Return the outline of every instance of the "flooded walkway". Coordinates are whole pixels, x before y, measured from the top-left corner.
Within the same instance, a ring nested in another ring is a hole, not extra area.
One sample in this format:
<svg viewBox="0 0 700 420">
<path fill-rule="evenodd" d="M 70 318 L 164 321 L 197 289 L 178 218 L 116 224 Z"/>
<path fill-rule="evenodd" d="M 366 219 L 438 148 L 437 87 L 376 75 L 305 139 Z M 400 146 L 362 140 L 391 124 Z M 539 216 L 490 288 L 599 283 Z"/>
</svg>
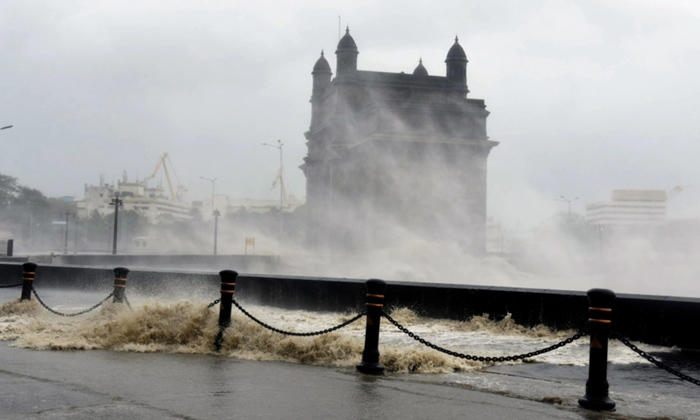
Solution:
<svg viewBox="0 0 700 420">
<path fill-rule="evenodd" d="M 578 408 L 577 399 L 583 395 L 587 373 L 587 344 L 584 340 L 524 362 L 496 365 L 460 364 L 418 344 L 388 324 L 384 327 L 380 349 L 388 375 L 368 378 L 355 372 L 354 365 L 360 361 L 363 326 L 357 322 L 337 333 L 314 338 L 275 335 L 238 314 L 227 333 L 221 355 L 210 353 L 216 332 L 215 311 L 202 302 L 133 299 L 134 310 L 108 304 L 94 314 L 68 319 L 49 314 L 36 303 L 19 304 L 8 294 L 0 326 L 0 378 L 0 419 L 201 419 L 224 418 L 249 419 L 586 419 L 647 419 L 682 420 L 697 419 L 699 387 L 679 380 L 640 358 L 618 343 L 612 344 L 609 368 L 610 396 L 619 405 L 616 413 L 592 413 Z M 496 322 L 476 317 L 465 323 L 416 317 L 411 311 L 400 310 L 393 314 L 425 337 L 435 337 L 447 347 L 491 354 L 510 354 L 545 347 L 570 334 L 518 327 L 506 319 Z M 292 311 L 250 305 L 251 311 L 285 329 L 317 330 L 341 322 L 347 314 Z M 653 354 L 693 377 L 700 377 L 700 361 L 697 354 L 645 345 Z M 76 312 L 99 300 L 99 295 L 45 290 L 44 297 L 61 311 Z"/>
<path fill-rule="evenodd" d="M 585 419 L 589 413 L 576 409 L 559 408 L 554 405 L 465 389 L 453 386 L 361 376 L 350 369 L 343 370 L 277 362 L 247 361 L 213 355 L 153 354 L 125 353 L 106 351 L 38 351 L 9 347 L 7 343 L 0 343 L 0 393 L 3 403 L 0 409 L 0 419 L 211 419 L 215 418 L 262 419 L 495 419 Z"/>
</svg>

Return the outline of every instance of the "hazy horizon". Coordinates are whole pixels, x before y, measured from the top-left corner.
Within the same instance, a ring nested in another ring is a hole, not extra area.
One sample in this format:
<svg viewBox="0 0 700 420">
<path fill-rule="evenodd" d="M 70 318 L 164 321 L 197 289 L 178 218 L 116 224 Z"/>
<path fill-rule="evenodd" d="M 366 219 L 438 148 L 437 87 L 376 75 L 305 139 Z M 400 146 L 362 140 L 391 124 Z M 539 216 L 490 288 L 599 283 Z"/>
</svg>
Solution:
<svg viewBox="0 0 700 420">
<path fill-rule="evenodd" d="M 697 218 L 700 210 L 697 163 L 699 123 L 693 114 L 700 101 L 695 75 L 700 73 L 700 6 L 685 2 L 594 1 L 582 6 L 574 2 L 444 2 L 419 4 L 359 2 L 337 6 L 313 1 L 292 4 L 211 1 L 31 2 L 8 0 L 0 5 L 0 42 L 3 52 L 0 86 L 3 107 L 0 126 L 15 125 L 0 132 L 0 171 L 49 196 L 83 196 L 84 184 L 98 184 L 101 173 L 110 184 L 126 171 L 132 180 L 150 175 L 160 154 L 168 152 L 180 180 L 189 188 L 188 200 L 201 200 L 211 195 L 211 183 L 199 177 L 217 178 L 216 192 L 235 198 L 277 198 L 277 191 L 270 191 L 278 163 L 278 151 L 260 144 L 284 141 L 285 163 L 291 194 L 305 196 L 305 178 L 298 168 L 306 151 L 304 135 L 310 121 L 311 69 L 323 48 L 334 72 L 339 25 L 348 26 L 359 47 L 358 69 L 411 73 L 421 58 L 430 75 L 445 75 L 444 58 L 457 33 L 469 59 L 468 72 L 469 97 L 484 99 L 490 113 L 486 129 L 491 139 L 500 142 L 489 157 L 489 214 L 510 228 L 535 224 L 566 208 L 566 203 L 554 201 L 561 196 L 574 199 L 573 210 L 582 214 L 586 203 L 609 200 L 612 189 L 628 188 L 669 190 L 677 185 L 690 186 L 669 204 L 669 217 Z"/>
</svg>

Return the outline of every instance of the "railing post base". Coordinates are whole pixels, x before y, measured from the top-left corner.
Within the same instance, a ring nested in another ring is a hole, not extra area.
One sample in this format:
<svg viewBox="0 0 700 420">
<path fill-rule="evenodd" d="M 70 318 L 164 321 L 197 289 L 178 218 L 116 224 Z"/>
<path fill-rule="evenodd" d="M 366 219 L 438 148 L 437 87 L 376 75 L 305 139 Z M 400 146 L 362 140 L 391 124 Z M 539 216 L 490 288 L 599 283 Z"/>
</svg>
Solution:
<svg viewBox="0 0 700 420">
<path fill-rule="evenodd" d="M 578 400 L 578 404 L 583 408 L 590 410 L 601 411 L 610 411 L 615 409 L 616 403 L 607 396 L 595 397 L 587 394 Z"/>
<path fill-rule="evenodd" d="M 368 375 L 382 375 L 384 372 L 384 367 L 377 362 L 371 363 L 361 362 L 360 364 L 356 365 L 356 369 L 361 373 Z"/>
</svg>

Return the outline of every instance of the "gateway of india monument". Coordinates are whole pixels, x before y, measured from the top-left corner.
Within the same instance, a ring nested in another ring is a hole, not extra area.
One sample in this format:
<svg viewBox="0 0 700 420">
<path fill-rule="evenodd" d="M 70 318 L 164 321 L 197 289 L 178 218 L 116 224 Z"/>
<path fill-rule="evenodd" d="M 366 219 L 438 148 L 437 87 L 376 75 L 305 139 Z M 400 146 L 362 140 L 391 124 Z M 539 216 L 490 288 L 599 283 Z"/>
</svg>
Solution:
<svg viewBox="0 0 700 420">
<path fill-rule="evenodd" d="M 477 255 L 485 252 L 486 216 L 487 160 L 490 150 L 499 143 L 488 140 L 486 132 L 487 111 L 484 100 L 468 98 L 467 73 L 467 57 L 457 38 L 446 55 L 446 77 L 430 75 L 421 60 L 412 74 L 357 70 L 358 48 L 348 29 L 337 45 L 335 79 L 323 52 L 313 67 L 312 113 L 310 129 L 306 134 L 308 153 L 301 168 L 307 178 L 307 240 L 310 247 L 320 253 L 362 254 L 416 237 L 439 245 L 449 242 L 458 244 L 467 252 Z"/>
</svg>

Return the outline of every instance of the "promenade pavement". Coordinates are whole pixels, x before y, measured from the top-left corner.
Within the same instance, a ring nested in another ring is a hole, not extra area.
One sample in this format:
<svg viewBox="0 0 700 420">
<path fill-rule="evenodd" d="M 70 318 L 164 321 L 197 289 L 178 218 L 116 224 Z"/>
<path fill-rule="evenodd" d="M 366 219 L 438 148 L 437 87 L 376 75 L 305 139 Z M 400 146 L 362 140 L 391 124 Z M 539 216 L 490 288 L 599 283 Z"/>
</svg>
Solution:
<svg viewBox="0 0 700 420">
<path fill-rule="evenodd" d="M 26 419 L 164 419 L 348 419 L 475 419 L 484 420 L 507 419 L 531 420 L 554 419 L 585 419 L 590 420 L 610 418 L 610 414 L 589 412 L 570 405 L 564 406 L 467 389 L 453 385 L 398 379 L 391 375 L 383 377 L 368 377 L 355 373 L 353 369 L 336 369 L 277 362 L 251 361 L 213 355 L 123 353 L 107 351 L 39 351 L 15 348 L 0 342 L 0 418 L 5 420 Z"/>
</svg>

